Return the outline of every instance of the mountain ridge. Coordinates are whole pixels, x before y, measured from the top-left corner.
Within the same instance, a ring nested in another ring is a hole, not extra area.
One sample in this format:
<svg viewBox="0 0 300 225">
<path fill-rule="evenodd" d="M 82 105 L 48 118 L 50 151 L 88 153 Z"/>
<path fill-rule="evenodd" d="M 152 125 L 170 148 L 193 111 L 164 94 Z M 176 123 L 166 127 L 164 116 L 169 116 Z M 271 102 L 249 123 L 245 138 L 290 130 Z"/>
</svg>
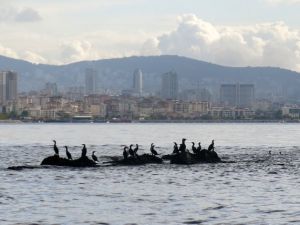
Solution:
<svg viewBox="0 0 300 225">
<path fill-rule="evenodd" d="M 119 90 L 131 88 L 132 82 L 132 74 L 135 69 L 140 68 L 144 74 L 145 91 L 154 93 L 160 89 L 160 76 L 164 73 L 173 70 L 178 73 L 180 89 L 193 89 L 199 86 L 210 89 L 214 93 L 218 93 L 219 86 L 223 83 L 251 83 L 255 84 L 257 97 L 279 96 L 296 99 L 300 98 L 300 91 L 298 91 L 300 84 L 300 73 L 291 70 L 275 67 L 233 67 L 221 65 L 180 56 L 168 55 L 161 56 L 134 56 L 122 58 L 106 59 L 87 61 L 82 61 L 61 65 L 36 64 L 23 60 L 0 56 L 0 70 L 15 70 L 19 75 L 20 91 L 37 90 L 42 89 L 46 82 L 56 82 L 61 87 L 66 88 L 72 86 L 84 86 L 84 72 L 86 68 L 93 68 L 97 70 L 99 74 L 99 85 L 102 90 L 106 89 Z"/>
</svg>

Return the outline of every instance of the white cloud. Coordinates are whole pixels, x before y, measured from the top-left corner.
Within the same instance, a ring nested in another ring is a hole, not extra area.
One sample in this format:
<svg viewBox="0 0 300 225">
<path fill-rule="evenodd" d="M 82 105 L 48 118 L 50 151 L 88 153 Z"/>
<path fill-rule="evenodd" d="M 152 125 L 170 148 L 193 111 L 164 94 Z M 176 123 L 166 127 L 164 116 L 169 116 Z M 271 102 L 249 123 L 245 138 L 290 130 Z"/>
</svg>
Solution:
<svg viewBox="0 0 300 225">
<path fill-rule="evenodd" d="M 181 55 L 220 64 L 231 66 L 273 66 L 286 68 L 300 71 L 300 31 L 292 29 L 282 22 L 265 23 L 249 26 L 241 26 L 237 27 L 227 26 L 218 26 L 202 20 L 194 15 L 185 15 L 180 18 L 176 29 L 163 35 L 156 37 L 157 43 L 155 43 L 157 52 L 164 54 L 174 54 Z M 154 50 L 152 45 L 152 51 L 156 51 Z M 148 40 L 145 45 L 149 42 Z"/>
<path fill-rule="evenodd" d="M 20 56 L 22 56 L 22 60 L 23 59 L 30 62 L 38 64 L 43 64 L 47 63 L 47 60 L 43 57 L 36 53 L 30 51 L 26 51 Z"/>
<path fill-rule="evenodd" d="M 92 44 L 88 41 L 83 41 L 76 40 L 69 42 L 65 42 L 61 44 L 61 53 L 62 61 L 65 63 L 74 62 L 82 60 L 89 60 L 97 58 L 98 56 L 97 52 L 92 48 Z"/>
<path fill-rule="evenodd" d="M 300 0 L 266 0 L 267 2 L 274 5 L 283 4 L 293 4 L 300 3 Z"/>
<path fill-rule="evenodd" d="M 16 52 L 9 48 L 5 47 L 4 46 L 0 44 L 0 55 L 6 56 L 7 57 L 18 58 L 18 54 Z"/>
</svg>

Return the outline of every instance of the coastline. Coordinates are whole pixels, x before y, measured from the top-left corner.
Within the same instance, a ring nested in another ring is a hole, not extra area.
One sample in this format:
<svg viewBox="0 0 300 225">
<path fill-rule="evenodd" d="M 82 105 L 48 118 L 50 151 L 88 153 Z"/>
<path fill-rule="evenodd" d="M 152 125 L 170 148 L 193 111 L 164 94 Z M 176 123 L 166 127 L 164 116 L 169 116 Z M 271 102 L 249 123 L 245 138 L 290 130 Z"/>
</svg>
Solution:
<svg viewBox="0 0 300 225">
<path fill-rule="evenodd" d="M 121 121 L 111 120 L 92 120 L 82 121 L 60 120 L 42 120 L 38 121 L 24 120 L 0 120 L 0 124 L 13 124 L 40 123 L 64 123 L 66 124 L 71 123 L 75 124 L 82 123 L 104 123 L 111 124 L 109 123 L 116 124 L 114 123 L 122 124 L 143 123 L 141 124 L 152 123 L 171 123 L 169 124 L 175 123 L 173 124 L 180 123 L 223 123 L 248 123 L 246 124 L 253 123 L 300 123 L 300 120 L 128 120 L 124 121 L 120 120 Z"/>
</svg>

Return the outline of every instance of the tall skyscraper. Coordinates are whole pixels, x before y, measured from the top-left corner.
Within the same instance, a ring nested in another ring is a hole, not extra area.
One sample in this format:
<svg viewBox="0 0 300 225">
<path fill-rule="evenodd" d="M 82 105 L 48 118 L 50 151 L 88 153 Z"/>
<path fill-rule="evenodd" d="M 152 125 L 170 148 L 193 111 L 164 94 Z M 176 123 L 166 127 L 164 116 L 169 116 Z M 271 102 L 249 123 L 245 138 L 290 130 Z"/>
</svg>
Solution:
<svg viewBox="0 0 300 225">
<path fill-rule="evenodd" d="M 135 94 L 142 95 L 143 89 L 143 75 L 141 70 L 140 69 L 136 69 L 134 72 L 133 77 L 133 91 Z"/>
<path fill-rule="evenodd" d="M 222 105 L 233 107 L 241 107 L 250 108 L 253 106 L 254 100 L 254 85 L 252 84 L 222 84 L 220 90 L 220 100 Z"/>
<path fill-rule="evenodd" d="M 45 85 L 45 91 L 48 95 L 53 96 L 57 96 L 58 94 L 58 90 L 57 85 L 58 84 L 54 83 L 47 82 Z"/>
<path fill-rule="evenodd" d="M 87 68 L 85 72 L 85 93 L 88 94 L 95 94 L 97 91 L 97 71 L 91 68 Z"/>
<path fill-rule="evenodd" d="M 7 101 L 13 101 L 17 100 L 17 73 L 12 71 L 3 71 L 1 72 L 0 73 L 0 105 L 6 105 Z"/>
<path fill-rule="evenodd" d="M 161 97 L 165 99 L 178 99 L 178 78 L 177 73 L 173 72 L 169 72 L 167 73 L 162 75 L 161 86 Z"/>
</svg>

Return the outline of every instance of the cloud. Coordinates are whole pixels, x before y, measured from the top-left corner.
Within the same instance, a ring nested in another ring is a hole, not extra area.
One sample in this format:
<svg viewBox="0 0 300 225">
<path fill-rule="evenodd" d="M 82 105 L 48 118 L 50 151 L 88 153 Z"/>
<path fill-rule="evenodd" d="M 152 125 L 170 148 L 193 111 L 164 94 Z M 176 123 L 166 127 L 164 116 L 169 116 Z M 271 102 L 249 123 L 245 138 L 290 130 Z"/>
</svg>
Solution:
<svg viewBox="0 0 300 225">
<path fill-rule="evenodd" d="M 39 13 L 39 12 L 31 8 L 25 8 L 21 10 L 15 15 L 15 21 L 20 22 L 34 22 L 42 20 L 42 18 Z"/>
<path fill-rule="evenodd" d="M 88 41 L 72 40 L 74 41 L 65 42 L 61 44 L 61 53 L 62 61 L 65 63 L 74 62 L 82 60 L 89 60 L 94 59 L 98 57 L 98 54 L 93 50 L 92 45 L 89 41 Z"/>
<path fill-rule="evenodd" d="M 288 5 L 293 4 L 300 3 L 300 0 L 266 0 L 267 2 L 274 5 L 283 4 L 290 4 Z"/>
<path fill-rule="evenodd" d="M 4 47 L 0 42 L 0 55 L 16 59 L 20 59 L 28 61 L 34 63 L 38 64 L 41 63 L 47 63 L 47 60 L 38 54 L 34 52 L 30 51 L 27 50 L 18 52 L 10 48 L 6 47 Z"/>
<path fill-rule="evenodd" d="M 29 51 L 24 51 L 26 52 L 22 53 L 21 58 L 27 61 L 38 64 L 43 64 L 47 63 L 47 60 L 43 57 L 36 53 Z"/>
<path fill-rule="evenodd" d="M 18 54 L 16 52 L 9 48 L 5 47 L 1 44 L 0 45 L 0 55 L 6 56 L 7 57 L 18 58 Z"/>
<path fill-rule="evenodd" d="M 231 26 L 218 26 L 203 20 L 194 15 L 184 15 L 179 17 L 177 29 L 154 38 L 155 42 L 151 46 L 152 51 L 162 54 L 175 54 L 194 58 L 220 64 L 231 66 L 270 66 L 281 67 L 300 71 L 300 32 L 287 26 L 284 22 L 265 23 L 247 26 L 241 26 L 237 27 Z M 148 47 L 151 39 L 150 39 L 143 44 Z"/>
<path fill-rule="evenodd" d="M 0 7 L 0 22 L 34 22 L 41 21 L 42 19 L 41 14 L 40 16 L 39 12 L 32 8 L 23 8 L 19 9 L 11 6 Z"/>
</svg>

